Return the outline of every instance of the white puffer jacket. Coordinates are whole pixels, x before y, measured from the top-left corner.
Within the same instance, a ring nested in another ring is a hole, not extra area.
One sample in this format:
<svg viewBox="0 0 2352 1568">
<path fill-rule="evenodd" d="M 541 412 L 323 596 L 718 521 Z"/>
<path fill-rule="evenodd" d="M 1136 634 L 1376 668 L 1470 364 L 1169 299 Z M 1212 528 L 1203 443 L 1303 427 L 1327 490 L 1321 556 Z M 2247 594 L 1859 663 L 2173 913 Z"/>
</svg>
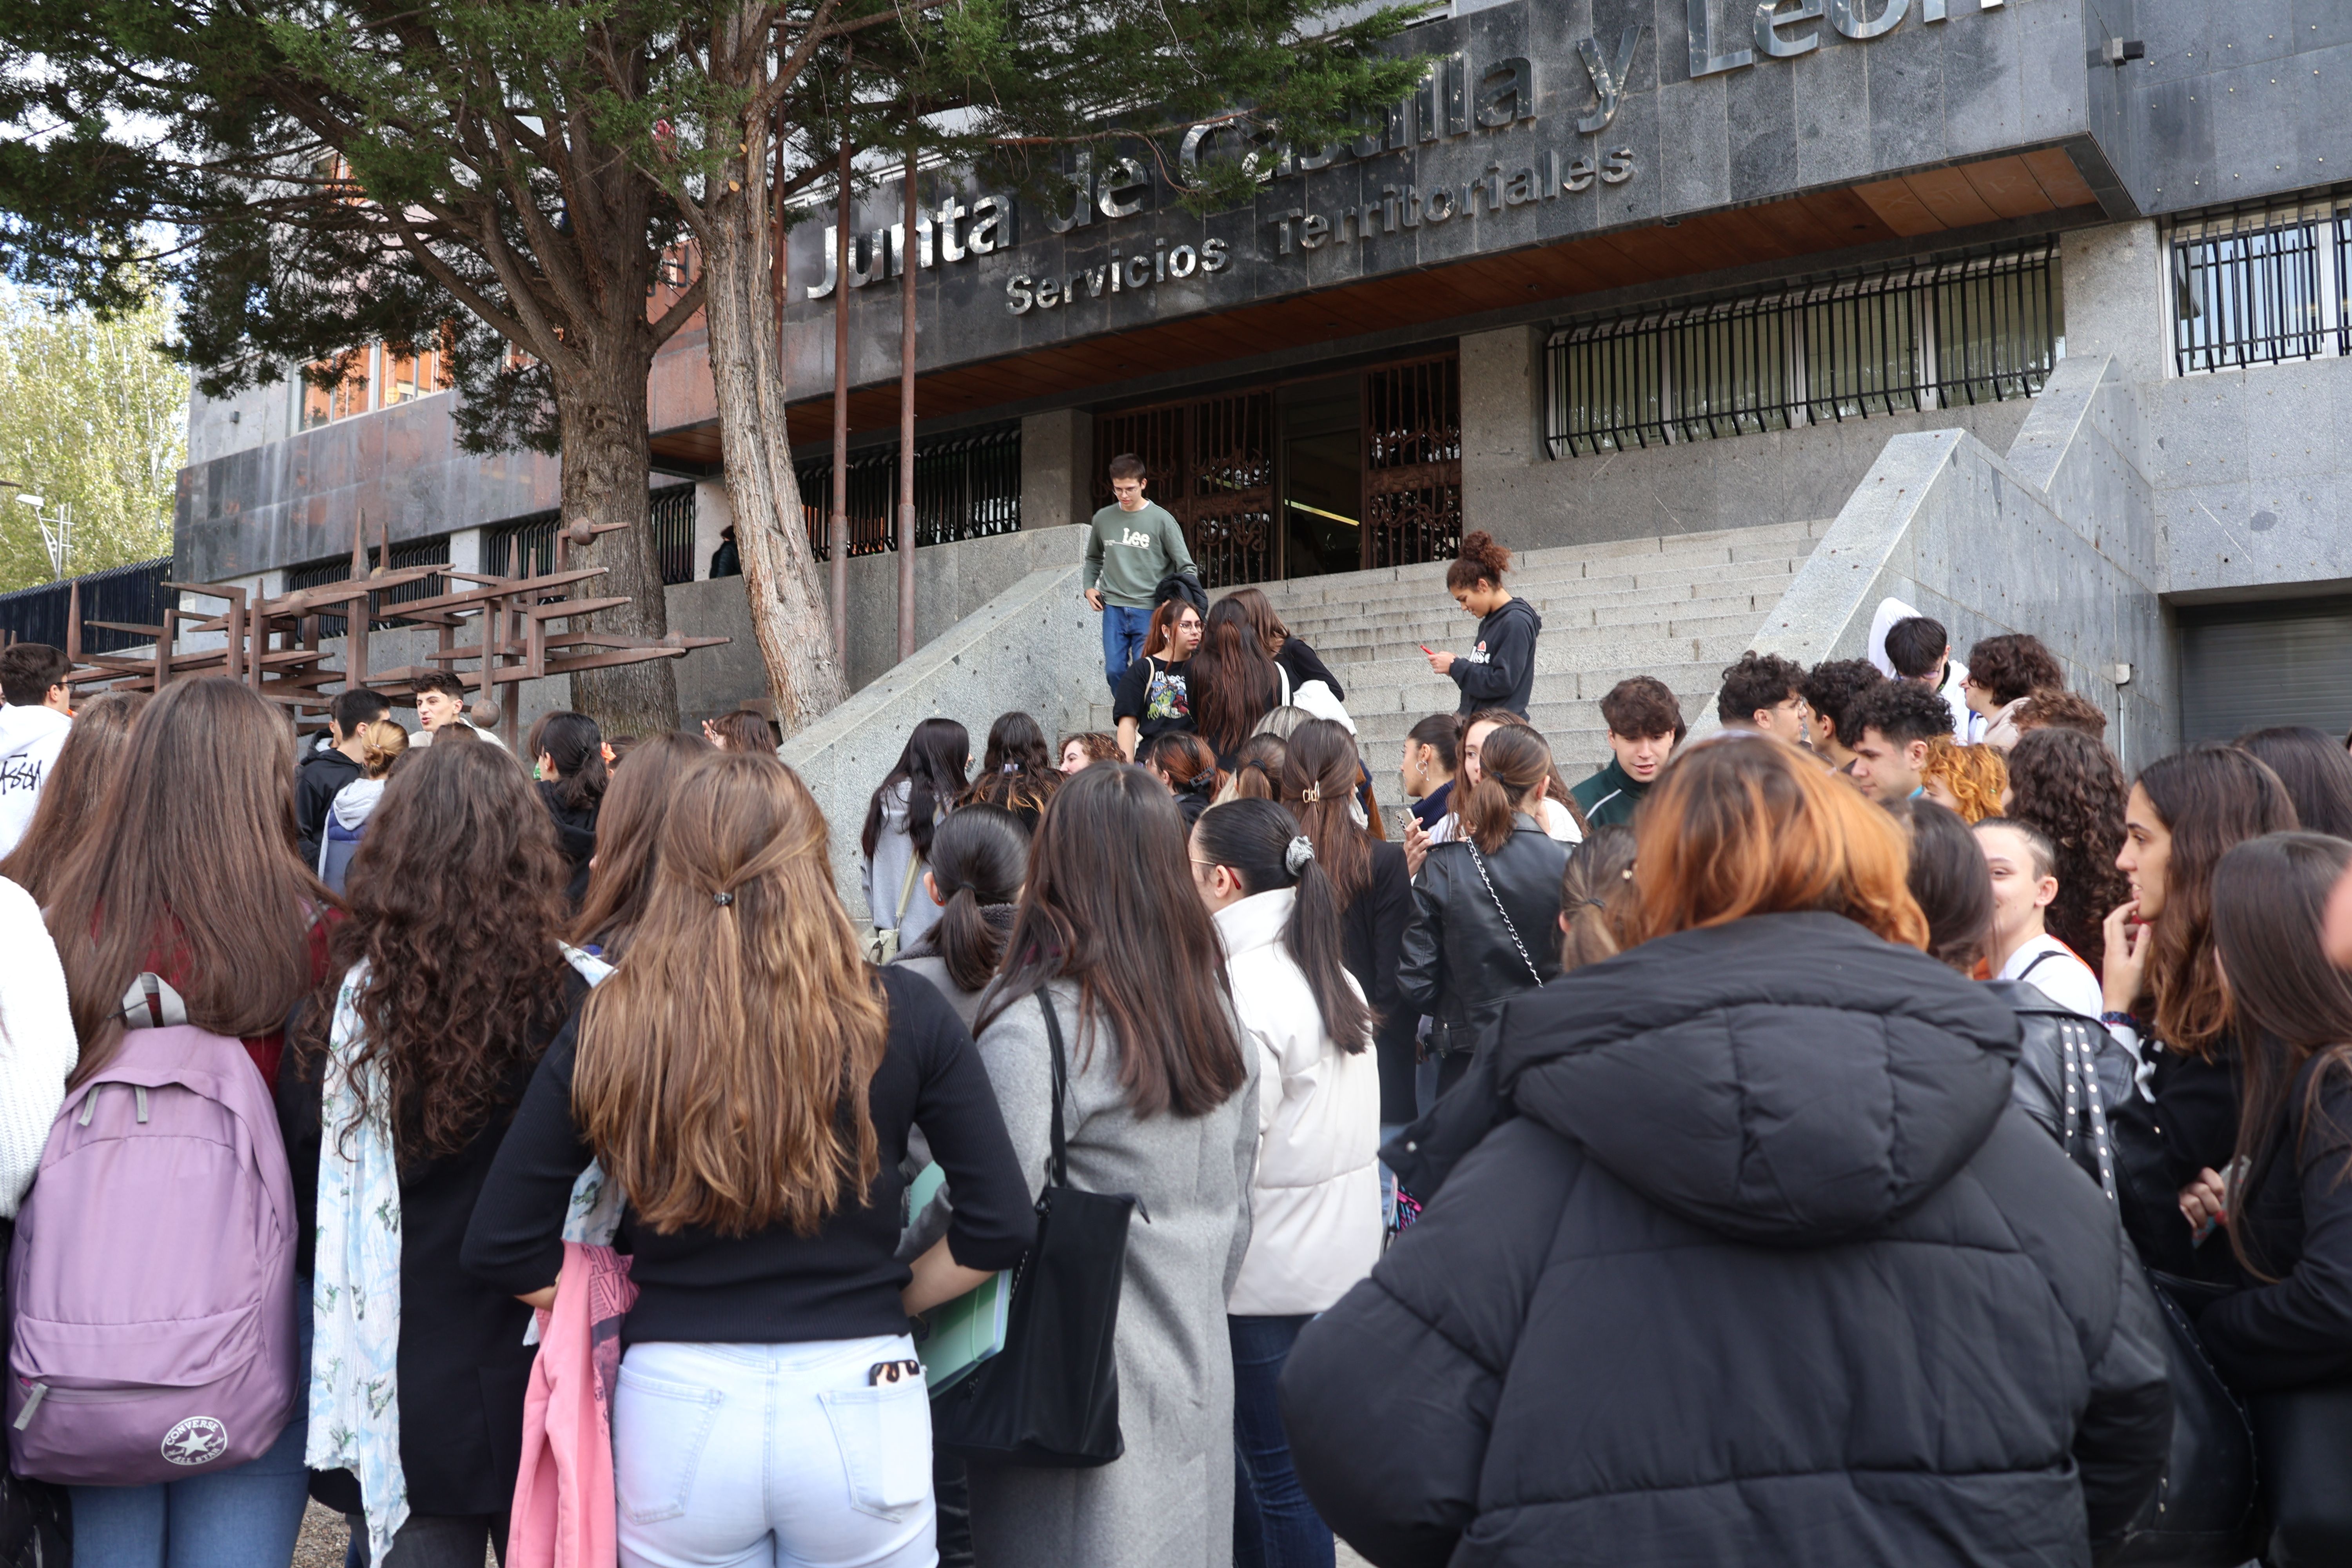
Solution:
<svg viewBox="0 0 2352 1568">
<path fill-rule="evenodd" d="M 1380 1088 L 1375 1052 L 1345 1053 L 1326 1034 L 1309 984 L 1280 939 L 1297 896 L 1287 889 L 1255 895 L 1218 910 L 1214 918 L 1226 950 L 1233 993 L 1244 1034 L 1259 1050 L 1259 1147 L 1251 1187 L 1252 1227 L 1248 1249 L 1229 1296 L 1228 1310 L 1236 1316 L 1288 1316 L 1322 1312 L 1370 1272 L 1381 1249 L 1381 1210 L 1377 1163 Z"/>
</svg>

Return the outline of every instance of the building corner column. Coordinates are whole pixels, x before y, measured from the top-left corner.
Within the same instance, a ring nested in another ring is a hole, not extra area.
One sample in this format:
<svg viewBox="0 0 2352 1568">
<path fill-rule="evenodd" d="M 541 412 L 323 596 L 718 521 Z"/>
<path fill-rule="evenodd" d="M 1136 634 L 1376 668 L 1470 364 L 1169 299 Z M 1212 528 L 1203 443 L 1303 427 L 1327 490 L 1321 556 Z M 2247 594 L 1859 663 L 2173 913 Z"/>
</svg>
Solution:
<svg viewBox="0 0 2352 1568">
<path fill-rule="evenodd" d="M 1093 416 L 1080 409 L 1059 409 L 1024 417 L 1021 423 L 1021 482 L 1020 525 L 1024 531 L 1084 523 L 1091 517 L 1094 471 Z"/>
</svg>

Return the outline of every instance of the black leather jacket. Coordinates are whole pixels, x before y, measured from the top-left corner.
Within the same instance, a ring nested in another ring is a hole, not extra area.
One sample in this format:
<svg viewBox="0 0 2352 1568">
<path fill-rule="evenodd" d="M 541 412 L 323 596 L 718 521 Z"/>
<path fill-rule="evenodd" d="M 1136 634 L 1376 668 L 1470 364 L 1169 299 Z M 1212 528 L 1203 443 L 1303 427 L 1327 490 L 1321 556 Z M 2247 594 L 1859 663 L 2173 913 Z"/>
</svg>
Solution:
<svg viewBox="0 0 2352 1568">
<path fill-rule="evenodd" d="M 1476 855 L 1467 840 L 1433 847 L 1414 884 L 1414 911 L 1404 934 L 1399 985 L 1402 1002 L 1433 1019 L 1429 1047 L 1433 1055 L 1470 1051 L 1507 999 L 1550 980 L 1559 973 L 1558 915 L 1568 847 L 1548 837 L 1531 817 L 1518 814 L 1511 837 L 1495 855 Z"/>
</svg>

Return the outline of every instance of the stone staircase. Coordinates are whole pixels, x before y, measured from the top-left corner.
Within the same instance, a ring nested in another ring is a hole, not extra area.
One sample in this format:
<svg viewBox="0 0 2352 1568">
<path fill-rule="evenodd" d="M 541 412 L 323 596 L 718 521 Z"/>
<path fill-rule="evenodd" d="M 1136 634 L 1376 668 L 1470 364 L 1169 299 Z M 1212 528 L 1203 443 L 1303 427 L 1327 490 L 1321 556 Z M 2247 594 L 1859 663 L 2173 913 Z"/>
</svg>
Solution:
<svg viewBox="0 0 2352 1568">
<path fill-rule="evenodd" d="M 1657 676 L 1677 693 L 1687 721 L 1711 708 L 1722 668 L 1756 643 L 1758 632 L 1831 521 L 1823 521 L 1530 551 L 1518 554 L 1507 583 L 1543 616 L 1529 720 L 1548 737 L 1562 772 L 1573 782 L 1605 763 L 1609 754 L 1598 701 L 1617 681 L 1637 673 Z M 1453 604 L 1444 585 L 1445 563 L 1263 584 L 1286 626 L 1317 650 L 1343 683 L 1365 759 L 1388 805 L 1406 731 L 1426 713 L 1453 710 L 1460 694 L 1451 680 L 1433 675 L 1417 645 L 1464 652 L 1474 643 L 1475 622 Z"/>
</svg>

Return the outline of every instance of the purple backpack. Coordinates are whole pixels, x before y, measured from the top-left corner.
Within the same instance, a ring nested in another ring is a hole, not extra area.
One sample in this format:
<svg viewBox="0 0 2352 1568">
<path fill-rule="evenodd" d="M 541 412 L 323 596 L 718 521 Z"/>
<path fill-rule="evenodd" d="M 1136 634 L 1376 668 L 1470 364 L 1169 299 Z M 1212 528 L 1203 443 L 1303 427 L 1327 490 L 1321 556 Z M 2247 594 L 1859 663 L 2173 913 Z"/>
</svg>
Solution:
<svg viewBox="0 0 2352 1568">
<path fill-rule="evenodd" d="M 268 1090 L 239 1041 L 181 1023 L 127 1029 L 113 1059 L 68 1099 L 51 1129 L 35 1183 L 18 1217 L 6 1279 L 14 1328 L 5 1404 L 10 1457 L 16 1475 L 63 1484 L 133 1485 L 176 1480 L 228 1468 L 265 1453 L 298 1410 L 299 1386 L 294 1281 L 297 1223 L 289 1170 Z M 142 974 L 142 1023 L 184 1018 L 169 987 Z"/>
</svg>

